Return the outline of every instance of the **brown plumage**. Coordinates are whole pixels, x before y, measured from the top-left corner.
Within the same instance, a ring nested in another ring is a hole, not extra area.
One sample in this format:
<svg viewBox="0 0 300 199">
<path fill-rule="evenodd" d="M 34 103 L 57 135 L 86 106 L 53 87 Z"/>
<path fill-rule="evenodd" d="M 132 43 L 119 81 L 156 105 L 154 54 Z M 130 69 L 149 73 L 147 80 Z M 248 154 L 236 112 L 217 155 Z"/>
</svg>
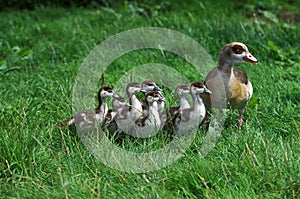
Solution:
<svg viewBox="0 0 300 199">
<path fill-rule="evenodd" d="M 208 88 L 207 90 L 206 86 L 201 82 L 193 82 L 190 86 L 190 93 L 192 97 L 193 101 L 192 107 L 181 110 L 179 116 L 175 121 L 176 130 L 179 131 L 185 131 L 189 129 L 193 126 L 197 124 L 198 127 L 198 125 L 204 118 L 206 111 L 205 105 L 203 104 L 202 100 L 199 95 L 205 93 L 209 94 L 210 96 L 211 92 Z"/>
<path fill-rule="evenodd" d="M 98 124 L 102 124 L 105 119 L 108 112 L 108 107 L 105 101 L 105 99 L 111 97 L 115 96 L 115 95 L 111 87 L 105 86 L 104 86 L 99 89 L 98 94 L 98 106 L 93 110 L 85 110 L 74 115 L 69 119 L 58 124 L 60 125 L 57 126 L 62 126 L 66 125 L 70 126 L 75 124 L 79 127 L 93 126 L 97 122 Z"/>
<path fill-rule="evenodd" d="M 212 91 L 212 95 L 202 94 L 202 97 L 207 109 L 216 108 L 223 109 L 230 108 L 234 109 L 238 109 L 239 115 L 238 124 L 238 128 L 240 131 L 242 124 L 242 116 L 247 104 L 250 99 L 252 95 L 253 91 L 252 85 L 247 76 L 245 72 L 241 69 L 232 67 L 234 63 L 241 62 L 249 62 L 255 64 L 259 61 L 250 53 L 246 45 L 242 43 L 238 42 L 233 42 L 224 46 L 220 52 L 219 57 L 219 66 L 215 68 L 210 71 L 205 79 L 205 84 L 208 89 Z"/>
<path fill-rule="evenodd" d="M 141 92 L 143 92 L 145 96 L 145 94 L 150 91 L 157 91 L 159 92 L 161 96 L 158 102 L 158 106 L 160 112 L 161 111 L 164 109 L 165 99 L 163 95 L 162 94 L 162 90 L 158 87 L 154 81 L 150 80 L 144 80 L 141 84 Z M 144 98 L 141 102 L 143 107 L 144 113 L 145 114 L 147 115 L 147 109 L 148 109 L 146 100 Z"/>
</svg>

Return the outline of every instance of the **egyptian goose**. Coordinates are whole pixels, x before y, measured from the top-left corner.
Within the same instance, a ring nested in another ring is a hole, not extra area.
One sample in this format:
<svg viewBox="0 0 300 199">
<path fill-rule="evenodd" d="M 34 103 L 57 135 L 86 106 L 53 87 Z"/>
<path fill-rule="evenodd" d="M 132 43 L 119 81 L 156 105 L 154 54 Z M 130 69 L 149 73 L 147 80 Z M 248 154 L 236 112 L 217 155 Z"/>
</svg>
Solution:
<svg viewBox="0 0 300 199">
<path fill-rule="evenodd" d="M 108 106 L 105 99 L 116 96 L 115 95 L 115 94 L 112 89 L 113 88 L 106 86 L 104 86 L 99 89 L 98 94 L 98 107 L 93 110 L 87 110 L 77 113 L 74 115 L 69 119 L 60 123 L 59 126 L 67 125 L 70 126 L 74 124 L 79 127 L 83 127 L 92 126 L 96 123 L 101 125 L 104 121 L 107 115 L 108 111 Z"/>
<path fill-rule="evenodd" d="M 252 95 L 253 91 L 252 85 L 247 76 L 245 72 L 241 69 L 232 67 L 234 63 L 241 62 L 249 62 L 254 64 L 258 63 L 257 59 L 250 53 L 246 45 L 242 43 L 238 42 L 233 42 L 224 46 L 221 50 L 219 54 L 218 63 L 219 65 L 210 71 L 205 79 L 205 84 L 208 89 L 212 91 L 212 94 L 210 95 L 203 94 L 202 97 L 207 109 L 216 108 L 223 109 L 230 108 L 234 109 L 238 109 L 239 114 L 238 125 L 238 129 L 240 130 L 242 126 L 242 119 L 243 113 L 246 107 L 248 102 Z"/>
<path fill-rule="evenodd" d="M 116 122 L 119 129 L 126 132 L 138 119 L 142 117 L 143 113 L 142 105 L 140 101 L 138 99 L 136 95 L 136 93 L 140 92 L 141 88 L 139 84 L 135 82 L 131 82 L 127 84 L 126 89 L 127 96 L 129 97 L 129 106 L 125 106 L 122 108 L 118 110 L 118 115 L 116 115 L 114 119 Z M 120 98 L 116 98 L 114 99 L 120 101 L 124 101 Z"/>
<path fill-rule="evenodd" d="M 188 101 L 185 96 L 186 94 L 190 94 L 190 89 L 188 85 L 184 84 L 180 84 L 178 85 L 177 85 L 175 89 L 175 93 L 179 101 L 179 109 L 180 111 L 187 108 L 190 108 L 190 105 Z"/>
<path fill-rule="evenodd" d="M 129 108 L 130 116 L 132 119 L 132 120 L 136 121 L 138 119 L 142 116 L 142 105 L 138 98 L 137 99 L 136 93 L 137 93 L 141 91 L 141 89 L 140 85 L 136 82 L 131 82 L 127 84 L 126 89 L 126 93 L 129 98 L 129 102 L 130 106 Z"/>
<path fill-rule="evenodd" d="M 190 108 L 190 104 L 189 103 L 185 96 L 186 94 L 190 94 L 190 88 L 188 85 L 184 84 L 180 84 L 176 86 L 175 90 L 175 94 L 177 97 L 179 102 L 179 106 L 167 108 L 162 114 L 163 116 L 161 117 L 166 119 L 161 121 L 163 122 L 163 130 L 165 130 L 169 129 L 173 127 L 174 121 L 173 119 L 177 118 L 181 111 L 182 110 L 188 108 Z"/>
<path fill-rule="evenodd" d="M 114 97 L 112 101 L 112 108 L 111 113 L 112 117 L 111 121 L 112 120 L 116 117 L 123 119 L 127 116 L 127 114 L 126 110 L 130 111 L 128 110 L 130 109 L 129 107 L 132 106 L 128 103 L 126 101 L 123 97 L 117 95 L 117 96 Z M 124 107 L 128 107 L 128 108 L 124 108 Z"/>
<path fill-rule="evenodd" d="M 212 92 L 208 89 L 206 87 L 202 82 L 193 82 L 190 86 L 190 93 L 192 97 L 193 103 L 192 107 L 184 109 L 181 110 L 178 118 L 176 118 L 175 123 L 175 128 L 178 132 L 187 130 L 191 127 L 195 125 L 198 125 L 204 118 L 206 113 L 206 109 L 204 105 L 200 96 L 200 94 L 204 93 L 211 94 Z"/>
<path fill-rule="evenodd" d="M 110 132 L 115 133 L 118 131 L 118 127 L 116 121 L 117 120 L 124 120 L 130 117 L 130 104 L 126 102 L 126 100 L 122 97 L 118 95 L 117 95 L 113 97 L 112 102 L 112 109 L 109 110 L 106 118 L 105 125 L 103 129 L 107 129 Z"/>
<path fill-rule="evenodd" d="M 158 106 L 158 101 L 160 100 L 161 96 L 160 92 L 158 91 L 150 91 L 145 94 L 145 100 L 147 104 L 148 110 L 148 115 L 142 118 L 140 121 L 136 122 L 136 126 L 135 124 L 133 131 L 132 129 L 131 135 L 133 135 L 136 137 L 142 138 L 146 138 L 151 136 L 155 134 L 160 130 L 161 126 L 161 121 Z"/>
<path fill-rule="evenodd" d="M 162 94 L 162 90 L 158 87 L 154 81 L 150 80 L 144 80 L 141 84 L 141 93 L 142 91 L 145 95 L 148 91 L 157 91 L 159 92 L 161 97 L 160 98 L 158 102 L 158 107 L 159 111 L 163 110 L 164 108 L 165 103 L 165 99 L 163 95 Z M 145 101 L 143 103 L 144 105 L 144 109 L 147 109 Z"/>
<path fill-rule="evenodd" d="M 158 103 L 158 109 L 160 114 L 160 118 L 163 126 L 167 119 L 166 111 L 164 109 L 166 99 L 165 98 L 162 93 L 162 90 L 158 87 L 154 81 L 150 80 L 144 80 L 141 84 L 141 92 L 143 92 L 145 96 L 145 94 L 150 91 L 155 91 L 159 92 L 160 96 L 160 97 L 157 103 Z M 147 104 L 145 99 L 141 101 L 143 106 L 143 112 L 146 117 L 148 114 L 148 109 Z"/>
<path fill-rule="evenodd" d="M 110 123 L 111 122 L 117 117 L 122 117 L 122 111 L 124 111 L 124 107 L 130 107 L 130 103 L 129 105 L 124 98 L 118 95 L 115 95 L 112 100 L 112 109 L 109 109 L 106 118 L 106 123 Z"/>
</svg>

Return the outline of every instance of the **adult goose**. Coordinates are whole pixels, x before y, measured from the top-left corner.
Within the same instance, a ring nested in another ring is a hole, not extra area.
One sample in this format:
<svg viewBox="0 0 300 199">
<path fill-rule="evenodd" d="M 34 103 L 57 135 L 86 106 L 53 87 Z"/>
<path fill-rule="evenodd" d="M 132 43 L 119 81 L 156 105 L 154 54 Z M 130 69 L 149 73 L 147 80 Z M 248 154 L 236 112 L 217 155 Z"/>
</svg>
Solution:
<svg viewBox="0 0 300 199">
<path fill-rule="evenodd" d="M 243 113 L 252 95 L 253 91 L 252 85 L 247 76 L 245 72 L 241 69 L 237 68 L 233 68 L 233 64 L 240 62 L 249 62 L 254 64 L 258 63 L 257 59 L 250 53 L 246 45 L 242 43 L 238 42 L 233 42 L 224 46 L 221 50 L 219 54 L 218 63 L 218 67 L 213 68 L 208 74 L 205 79 L 205 84 L 208 89 L 212 91 L 212 95 L 202 94 L 202 97 L 207 109 L 215 108 L 224 109 L 230 108 L 233 109 L 237 109 L 239 113 L 238 124 L 238 129 L 240 130 L 242 126 L 242 121 Z"/>
</svg>

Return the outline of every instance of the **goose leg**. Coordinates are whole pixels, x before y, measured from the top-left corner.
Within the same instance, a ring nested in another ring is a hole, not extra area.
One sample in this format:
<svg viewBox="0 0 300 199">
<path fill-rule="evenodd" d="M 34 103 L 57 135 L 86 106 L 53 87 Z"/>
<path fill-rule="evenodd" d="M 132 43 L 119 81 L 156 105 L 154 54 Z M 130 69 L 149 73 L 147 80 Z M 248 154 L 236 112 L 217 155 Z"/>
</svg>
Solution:
<svg viewBox="0 0 300 199">
<path fill-rule="evenodd" d="M 238 130 L 240 131 L 242 126 L 243 120 L 243 114 L 241 113 L 239 114 L 238 125 Z"/>
</svg>

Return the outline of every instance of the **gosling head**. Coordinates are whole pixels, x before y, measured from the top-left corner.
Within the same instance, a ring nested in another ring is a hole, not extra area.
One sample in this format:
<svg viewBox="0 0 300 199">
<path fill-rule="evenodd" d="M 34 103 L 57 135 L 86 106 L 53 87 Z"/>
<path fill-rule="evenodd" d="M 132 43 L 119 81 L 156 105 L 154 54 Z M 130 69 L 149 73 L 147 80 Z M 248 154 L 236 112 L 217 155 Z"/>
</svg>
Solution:
<svg viewBox="0 0 300 199">
<path fill-rule="evenodd" d="M 148 105 L 150 105 L 154 103 L 155 102 L 159 101 L 161 97 L 160 93 L 157 91 L 150 91 L 146 93 L 145 98 L 147 102 Z"/>
<path fill-rule="evenodd" d="M 107 86 L 103 86 L 99 89 L 98 93 L 98 97 L 99 99 L 102 98 L 106 98 L 113 97 L 117 94 L 114 93 L 112 88 Z"/>
<path fill-rule="evenodd" d="M 135 94 L 141 91 L 141 89 L 140 85 L 136 82 L 132 82 L 128 83 L 126 87 L 126 91 L 127 95 L 132 96 L 130 95 Z"/>
<path fill-rule="evenodd" d="M 161 89 L 157 86 L 155 82 L 151 80 L 144 80 L 141 84 L 141 91 L 145 93 L 149 91 L 161 91 Z"/>
<path fill-rule="evenodd" d="M 206 87 L 202 82 L 193 82 L 190 87 L 190 92 L 193 93 L 197 93 L 201 94 L 202 93 L 206 93 L 211 94 L 212 92 L 208 89 Z"/>
<path fill-rule="evenodd" d="M 184 84 L 180 84 L 176 86 L 175 91 L 175 92 L 178 97 L 182 96 L 186 94 L 189 94 L 190 93 L 190 89 L 188 85 Z"/>
</svg>

